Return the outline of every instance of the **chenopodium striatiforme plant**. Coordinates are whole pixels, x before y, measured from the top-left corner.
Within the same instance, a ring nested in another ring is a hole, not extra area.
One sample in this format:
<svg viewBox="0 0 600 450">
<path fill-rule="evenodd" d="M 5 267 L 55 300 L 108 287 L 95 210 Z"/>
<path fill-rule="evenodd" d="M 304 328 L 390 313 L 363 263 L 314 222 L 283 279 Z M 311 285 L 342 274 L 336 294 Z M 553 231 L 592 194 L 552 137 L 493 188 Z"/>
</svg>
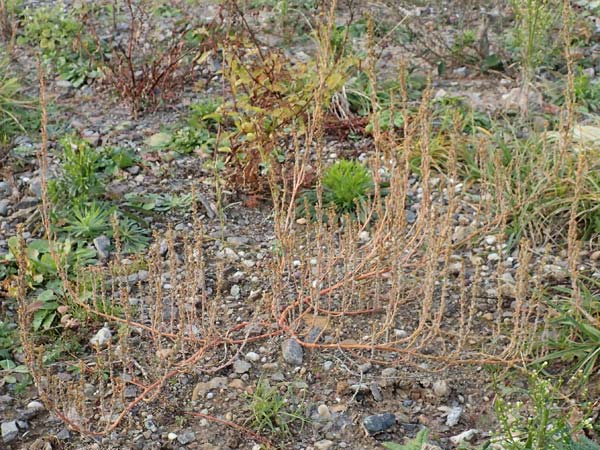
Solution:
<svg viewBox="0 0 600 450">
<path fill-rule="evenodd" d="M 346 213 L 354 220 L 365 221 L 367 216 L 368 202 L 374 191 L 374 183 L 373 178 L 368 168 L 360 162 L 342 159 L 338 161 L 324 171 L 321 182 L 322 188 L 322 204 L 325 211 L 333 207 L 339 218 Z M 297 216 L 303 216 L 308 212 L 312 220 L 317 220 L 317 214 L 316 208 L 318 201 L 318 193 L 314 188 L 305 192 L 297 201 Z"/>
</svg>

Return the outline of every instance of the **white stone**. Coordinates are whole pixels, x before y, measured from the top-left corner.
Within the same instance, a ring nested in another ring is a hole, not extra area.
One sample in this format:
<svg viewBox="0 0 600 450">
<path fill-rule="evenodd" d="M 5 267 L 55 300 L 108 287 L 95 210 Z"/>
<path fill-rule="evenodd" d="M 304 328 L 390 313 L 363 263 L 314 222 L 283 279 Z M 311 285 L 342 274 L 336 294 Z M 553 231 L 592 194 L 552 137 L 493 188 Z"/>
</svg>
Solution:
<svg viewBox="0 0 600 450">
<path fill-rule="evenodd" d="M 248 361 L 255 362 L 259 361 L 260 357 L 260 355 L 254 352 L 248 352 L 245 356 L 245 357 Z"/>
</svg>

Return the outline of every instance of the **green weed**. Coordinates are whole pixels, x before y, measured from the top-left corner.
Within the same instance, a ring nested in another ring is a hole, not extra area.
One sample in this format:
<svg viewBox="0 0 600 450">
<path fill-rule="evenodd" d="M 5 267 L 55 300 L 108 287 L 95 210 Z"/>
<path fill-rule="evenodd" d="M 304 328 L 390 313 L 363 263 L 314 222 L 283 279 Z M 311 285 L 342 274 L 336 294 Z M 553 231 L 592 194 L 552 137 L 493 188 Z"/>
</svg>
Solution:
<svg viewBox="0 0 600 450">
<path fill-rule="evenodd" d="M 17 77 L 10 74 L 9 67 L 9 61 L 0 49 L 0 148 L 6 146 L 15 135 L 19 133 L 24 133 L 35 126 L 35 121 L 32 117 L 32 114 L 35 109 L 35 103 L 31 100 L 26 98 L 23 93 L 23 88 Z"/>
<path fill-rule="evenodd" d="M 84 25 L 81 17 L 76 17 L 76 12 L 65 9 L 64 5 L 60 4 L 53 7 L 41 7 L 33 10 L 28 9 L 23 12 L 23 29 L 17 43 L 30 45 L 39 49 L 43 61 L 46 66 L 51 68 L 63 78 L 76 87 L 83 85 L 88 79 L 100 76 L 89 55 L 96 51 L 96 45 L 89 35 L 84 32 Z"/>
<path fill-rule="evenodd" d="M 293 392 L 289 392 L 291 397 L 286 398 L 264 380 L 259 380 L 255 390 L 252 394 L 247 395 L 251 417 L 249 420 L 252 428 L 260 432 L 268 432 L 282 436 L 289 436 L 291 433 L 291 426 L 297 422 L 301 427 L 306 421 L 304 410 L 300 404 L 296 404 L 293 396 Z"/>
<path fill-rule="evenodd" d="M 382 445 L 389 450 L 421 450 L 427 443 L 428 438 L 429 434 L 429 429 L 424 428 L 417 433 L 416 437 L 405 444 L 400 444 L 391 442 L 387 442 Z"/>
<path fill-rule="evenodd" d="M 374 182 L 371 174 L 366 166 L 357 161 L 339 160 L 324 171 L 321 182 L 322 186 L 322 202 L 324 210 L 333 208 L 338 216 L 349 214 L 353 219 L 365 220 L 369 202 L 374 191 Z M 297 216 L 303 216 L 308 211 L 312 219 L 316 220 L 318 198 L 317 189 L 310 189 L 297 199 Z"/>
<path fill-rule="evenodd" d="M 513 403 L 508 402 L 505 398 L 509 393 L 502 393 L 497 397 L 494 408 L 502 431 L 493 440 L 501 445 L 505 450 L 562 450 L 579 448 L 572 437 L 591 425 L 589 419 L 585 418 L 585 414 L 589 413 L 586 405 L 580 405 L 584 418 L 574 423 L 569 423 L 569 417 L 559 404 L 561 383 L 553 380 L 544 379 L 539 372 L 533 372 L 528 375 L 528 387 L 520 392 L 529 400 L 525 402 L 520 400 Z"/>
</svg>

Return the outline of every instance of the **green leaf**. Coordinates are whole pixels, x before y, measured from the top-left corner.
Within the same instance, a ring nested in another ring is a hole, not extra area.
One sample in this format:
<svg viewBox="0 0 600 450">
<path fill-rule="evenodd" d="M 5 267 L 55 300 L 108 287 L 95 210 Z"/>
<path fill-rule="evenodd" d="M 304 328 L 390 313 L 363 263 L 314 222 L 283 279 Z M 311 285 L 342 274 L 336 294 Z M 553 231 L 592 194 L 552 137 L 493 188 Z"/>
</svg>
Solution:
<svg viewBox="0 0 600 450">
<path fill-rule="evenodd" d="M 146 145 L 153 148 L 164 148 L 170 143 L 172 139 L 172 134 L 164 132 L 159 132 L 149 137 L 146 141 Z"/>
<path fill-rule="evenodd" d="M 42 324 L 42 328 L 45 330 L 47 330 L 51 327 L 54 320 L 56 316 L 56 312 L 55 312 L 48 314 L 44 319 Z"/>
<path fill-rule="evenodd" d="M 36 311 L 33 318 L 32 323 L 32 327 L 34 331 L 39 331 L 45 318 L 49 311 L 41 309 L 37 311 Z"/>
<path fill-rule="evenodd" d="M 14 376 L 10 375 L 6 375 L 5 377 L 4 375 L 3 381 L 8 384 L 14 384 L 18 381 L 17 380 Z"/>
<path fill-rule="evenodd" d="M 18 373 L 25 374 L 29 373 L 29 370 L 27 366 L 25 365 L 19 365 L 15 367 L 14 366 L 13 372 Z"/>
<path fill-rule="evenodd" d="M 5 370 L 11 370 L 18 366 L 11 360 L 10 359 L 0 360 L 0 367 Z"/>
</svg>

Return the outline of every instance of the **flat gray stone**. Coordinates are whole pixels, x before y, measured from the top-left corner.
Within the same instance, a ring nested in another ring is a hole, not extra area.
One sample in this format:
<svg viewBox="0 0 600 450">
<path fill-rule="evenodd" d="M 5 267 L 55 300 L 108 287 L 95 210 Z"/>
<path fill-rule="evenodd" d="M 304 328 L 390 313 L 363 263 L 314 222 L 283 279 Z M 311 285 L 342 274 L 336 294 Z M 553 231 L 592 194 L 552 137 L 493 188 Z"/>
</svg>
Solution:
<svg viewBox="0 0 600 450">
<path fill-rule="evenodd" d="M 196 438 L 195 433 L 191 431 L 187 431 L 182 433 L 177 436 L 177 440 L 180 444 L 185 445 L 189 443 L 194 441 Z"/>
<path fill-rule="evenodd" d="M 238 374 L 242 374 L 248 372 L 252 366 L 248 361 L 242 360 L 240 359 L 235 361 L 233 365 L 234 371 Z"/>
<path fill-rule="evenodd" d="M 19 428 L 18 430 L 17 422 L 13 420 L 9 422 L 3 422 L 0 427 L 1 427 L 1 433 L 3 441 L 6 443 L 13 441 L 17 437 L 19 433 Z"/>
</svg>

